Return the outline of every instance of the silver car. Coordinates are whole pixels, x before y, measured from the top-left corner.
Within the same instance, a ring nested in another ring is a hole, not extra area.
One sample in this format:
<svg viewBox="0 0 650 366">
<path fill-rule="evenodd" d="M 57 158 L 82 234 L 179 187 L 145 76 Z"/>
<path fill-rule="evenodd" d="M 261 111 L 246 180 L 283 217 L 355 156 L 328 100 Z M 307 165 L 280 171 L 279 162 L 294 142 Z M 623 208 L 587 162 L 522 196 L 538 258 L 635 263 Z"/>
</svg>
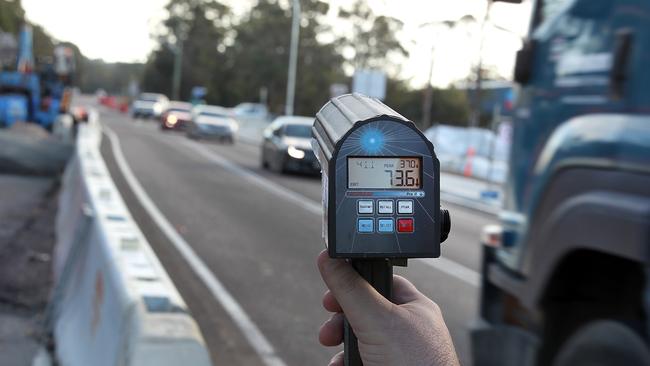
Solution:
<svg viewBox="0 0 650 366">
<path fill-rule="evenodd" d="M 131 112 L 133 118 L 159 118 L 166 108 L 169 101 L 165 95 L 156 93 L 144 93 L 139 95 L 137 99 L 132 103 Z"/>
<path fill-rule="evenodd" d="M 209 139 L 229 143 L 234 143 L 239 126 L 235 120 L 231 118 L 227 109 L 217 106 L 201 105 L 194 108 L 192 112 L 192 119 L 189 125 L 186 133 L 189 138 L 198 139 Z"/>
<path fill-rule="evenodd" d="M 244 122 L 251 121 L 264 121 L 268 119 L 269 113 L 266 105 L 258 103 L 240 103 L 231 110 L 233 117 L 240 121 Z"/>
</svg>

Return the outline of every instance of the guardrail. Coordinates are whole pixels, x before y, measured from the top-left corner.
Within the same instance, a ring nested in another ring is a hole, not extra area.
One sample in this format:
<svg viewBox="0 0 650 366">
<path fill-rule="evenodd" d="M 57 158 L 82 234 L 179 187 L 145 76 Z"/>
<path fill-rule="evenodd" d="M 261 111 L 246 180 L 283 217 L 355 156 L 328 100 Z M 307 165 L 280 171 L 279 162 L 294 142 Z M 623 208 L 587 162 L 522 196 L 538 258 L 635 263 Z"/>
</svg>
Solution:
<svg viewBox="0 0 650 366">
<path fill-rule="evenodd" d="M 186 305 L 129 212 L 116 187 L 100 154 L 101 128 L 95 120 L 79 127 L 77 139 L 77 149 L 65 172 L 56 223 L 57 237 L 53 267 L 55 285 L 51 302 L 50 321 L 55 341 L 56 357 L 59 365 L 211 365 L 210 357 L 196 323 L 188 313 Z"/>
</svg>

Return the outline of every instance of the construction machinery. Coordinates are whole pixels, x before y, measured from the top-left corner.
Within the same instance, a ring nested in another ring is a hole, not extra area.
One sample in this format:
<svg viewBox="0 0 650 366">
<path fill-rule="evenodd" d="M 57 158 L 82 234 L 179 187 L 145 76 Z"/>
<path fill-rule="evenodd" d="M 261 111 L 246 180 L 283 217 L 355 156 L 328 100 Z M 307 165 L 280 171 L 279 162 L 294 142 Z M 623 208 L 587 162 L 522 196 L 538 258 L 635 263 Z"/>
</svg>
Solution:
<svg viewBox="0 0 650 366">
<path fill-rule="evenodd" d="M 71 85 L 75 68 L 74 53 L 70 47 L 63 45 L 56 45 L 52 57 L 44 57 L 37 66 L 34 61 L 32 33 L 32 26 L 24 25 L 20 32 L 17 43 L 11 41 L 11 37 L 4 33 L 0 40 L 0 127 L 8 127 L 18 122 L 28 122 L 35 123 L 51 131 L 59 116 L 68 112 L 70 105 L 72 92 Z M 10 62 L 11 58 L 15 58 L 15 67 L 10 66 Z"/>
</svg>

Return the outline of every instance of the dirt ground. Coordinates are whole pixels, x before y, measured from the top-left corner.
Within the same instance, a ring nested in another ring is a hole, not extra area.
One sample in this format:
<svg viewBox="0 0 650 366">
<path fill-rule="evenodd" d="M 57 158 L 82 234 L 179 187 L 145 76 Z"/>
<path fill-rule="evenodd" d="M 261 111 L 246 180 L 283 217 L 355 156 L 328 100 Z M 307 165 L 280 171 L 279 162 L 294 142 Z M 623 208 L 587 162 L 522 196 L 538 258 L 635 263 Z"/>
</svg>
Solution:
<svg viewBox="0 0 650 366">
<path fill-rule="evenodd" d="M 16 366 L 31 365 L 41 343 L 44 339 L 43 319 L 52 284 L 51 267 L 52 252 L 55 241 L 55 219 L 57 206 L 58 184 L 56 178 L 31 177 L 8 175 L 0 175 L 0 363 L 4 366 Z"/>
</svg>

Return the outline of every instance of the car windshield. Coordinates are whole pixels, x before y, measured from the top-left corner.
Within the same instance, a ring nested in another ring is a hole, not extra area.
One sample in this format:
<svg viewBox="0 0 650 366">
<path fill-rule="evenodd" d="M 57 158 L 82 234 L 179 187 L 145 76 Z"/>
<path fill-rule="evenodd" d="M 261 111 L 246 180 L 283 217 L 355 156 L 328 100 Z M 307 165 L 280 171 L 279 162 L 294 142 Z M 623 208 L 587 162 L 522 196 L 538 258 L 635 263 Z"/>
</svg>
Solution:
<svg viewBox="0 0 650 366">
<path fill-rule="evenodd" d="M 265 110 L 265 106 L 260 104 L 241 104 L 237 106 L 236 105 L 235 109 L 240 112 L 247 113 L 257 113 L 262 112 Z"/>
<path fill-rule="evenodd" d="M 174 112 L 187 113 L 191 112 L 187 109 L 177 108 L 172 108 L 167 111 L 169 112 Z"/>
<path fill-rule="evenodd" d="M 311 137 L 311 125 L 306 125 L 288 124 L 285 128 L 285 135 L 291 137 L 296 137 L 307 138 Z"/>
<path fill-rule="evenodd" d="M 202 112 L 201 111 L 200 116 L 211 117 L 222 118 L 226 118 L 229 116 L 227 115 L 222 113 L 208 112 Z"/>
<path fill-rule="evenodd" d="M 158 95 L 152 94 L 142 94 L 141 96 L 140 94 L 139 100 L 144 101 L 150 102 L 154 102 L 158 101 L 159 97 Z"/>
</svg>

